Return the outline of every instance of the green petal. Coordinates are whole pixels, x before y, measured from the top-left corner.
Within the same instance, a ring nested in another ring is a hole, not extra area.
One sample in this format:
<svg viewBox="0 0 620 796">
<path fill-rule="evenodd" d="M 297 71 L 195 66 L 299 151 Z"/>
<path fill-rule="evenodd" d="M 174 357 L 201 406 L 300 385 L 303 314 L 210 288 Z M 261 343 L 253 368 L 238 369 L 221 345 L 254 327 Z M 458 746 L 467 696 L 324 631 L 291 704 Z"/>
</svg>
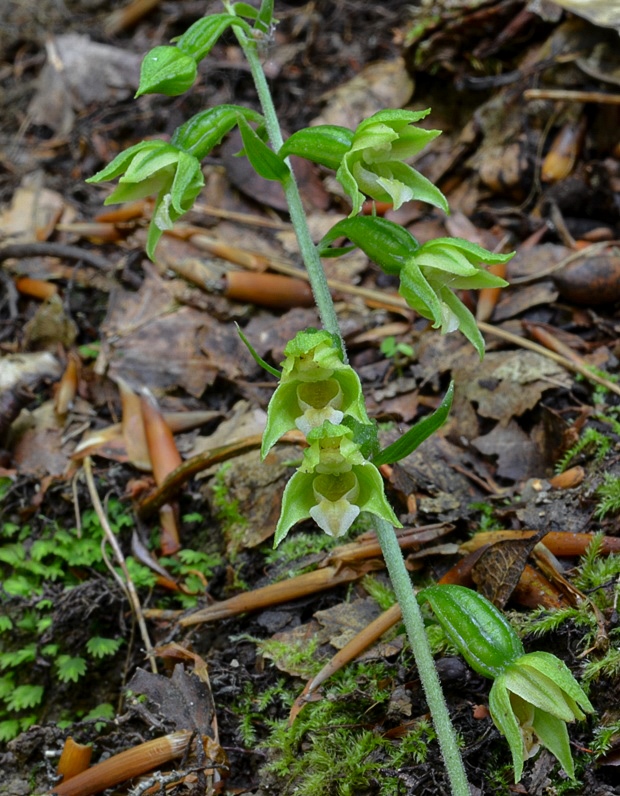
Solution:
<svg viewBox="0 0 620 796">
<path fill-rule="evenodd" d="M 291 528 L 300 521 L 310 518 L 310 510 L 316 503 L 312 486 L 315 476 L 302 473 L 298 471 L 291 477 L 283 493 L 281 514 L 275 531 L 274 548 L 285 538 Z"/>
<path fill-rule="evenodd" d="M 458 329 L 472 343 L 482 360 L 484 355 L 485 347 L 484 339 L 480 332 L 476 321 L 473 315 L 455 294 L 447 288 L 440 288 L 439 295 L 444 307 L 448 309 L 452 312 L 458 323 Z"/>
<path fill-rule="evenodd" d="M 564 721 L 573 721 L 575 716 L 570 704 L 566 700 L 563 690 L 552 680 L 547 676 L 528 667 L 520 665 L 521 658 L 506 669 L 502 676 L 506 687 L 510 691 L 536 707 Z"/>
<path fill-rule="evenodd" d="M 273 445 L 287 432 L 295 428 L 295 421 L 301 412 L 297 398 L 297 390 L 298 382 L 285 382 L 278 385 L 269 403 L 267 414 L 267 421 L 262 440 L 261 457 L 264 458 Z"/>
<path fill-rule="evenodd" d="M 437 248 L 443 249 L 447 246 L 452 249 L 456 249 L 466 255 L 471 262 L 476 263 L 484 263 L 488 265 L 508 262 L 514 256 L 515 252 L 506 254 L 502 254 L 491 252 L 481 246 L 461 238 L 443 237 L 428 242 L 425 247 L 430 250 Z"/>
<path fill-rule="evenodd" d="M 513 761 L 514 775 L 515 782 L 519 782 L 522 776 L 524 755 L 524 746 L 521 732 L 510 701 L 510 697 L 504 682 L 503 675 L 500 675 L 493 684 L 489 697 L 489 707 L 492 719 L 500 733 L 505 737 L 509 745 Z"/>
<path fill-rule="evenodd" d="M 125 171 L 128 166 L 138 152 L 145 151 L 151 151 L 167 145 L 162 141 L 144 141 L 135 145 L 120 153 L 105 168 L 86 180 L 87 183 L 95 183 L 112 180 Z"/>
<path fill-rule="evenodd" d="M 324 330 L 309 329 L 304 332 L 300 332 L 291 340 L 287 344 L 284 350 L 286 358 L 282 364 L 282 381 L 297 379 L 304 381 L 318 381 L 332 376 L 334 370 L 349 368 L 344 363 L 344 358 L 337 336 Z"/>
<path fill-rule="evenodd" d="M 392 173 L 394 178 L 398 179 L 410 187 L 415 200 L 425 202 L 441 209 L 447 214 L 450 212 L 448 203 L 443 193 L 429 180 L 416 170 L 404 163 L 395 162 L 391 164 Z"/>
<path fill-rule="evenodd" d="M 354 466 L 353 471 L 357 477 L 360 485 L 360 495 L 357 502 L 361 510 L 382 518 L 396 527 L 402 527 L 385 495 L 383 478 L 377 468 L 369 462 L 362 465 Z"/>
<path fill-rule="evenodd" d="M 534 729 L 542 745 L 554 755 L 570 778 L 574 780 L 574 766 L 566 723 L 560 719 L 545 712 L 535 708 Z"/>
<path fill-rule="evenodd" d="M 364 196 L 359 189 L 356 181 L 351 172 L 348 157 L 345 155 L 339 168 L 336 173 L 336 179 L 342 186 L 345 192 L 349 197 L 351 201 L 352 207 L 349 217 L 358 215 L 362 207 L 364 200 Z"/>
<path fill-rule="evenodd" d="M 178 159 L 178 163 L 173 183 L 171 189 L 172 205 L 179 215 L 181 215 L 189 210 L 204 185 L 204 180 L 199 161 L 192 155 L 181 152 Z"/>
<path fill-rule="evenodd" d="M 432 287 L 413 258 L 401 269 L 399 292 L 413 309 L 425 318 L 433 321 L 433 326 L 436 328 L 442 325 L 443 319 L 441 303 Z"/>
<path fill-rule="evenodd" d="M 594 709 L 587 696 L 574 677 L 572 673 L 565 663 L 554 655 L 542 651 L 525 654 L 518 662 L 522 665 L 527 666 L 540 672 L 549 678 L 572 700 L 586 713 L 594 712 Z M 579 710 L 575 717 L 580 720 L 585 717 Z"/>
<path fill-rule="evenodd" d="M 434 269 L 443 271 L 455 275 L 463 277 L 469 277 L 473 276 L 478 272 L 479 268 L 471 263 L 468 258 L 457 250 L 446 247 L 439 249 L 435 248 L 429 249 L 426 245 L 422 245 L 415 255 L 417 264 L 422 268 Z"/>
<path fill-rule="evenodd" d="M 179 150 L 171 145 L 166 145 L 152 151 L 146 151 L 137 153 L 128 167 L 120 182 L 125 183 L 135 183 L 142 182 L 157 173 L 176 166 L 180 154 Z"/>
<path fill-rule="evenodd" d="M 389 125 L 394 129 L 398 129 L 417 122 L 429 115 L 431 108 L 420 111 L 409 111 L 401 109 L 388 109 L 379 111 L 361 122 L 358 126 L 356 132 L 365 130 L 368 127 L 378 123 L 383 123 Z"/>
<path fill-rule="evenodd" d="M 310 514 L 320 528 L 329 535 L 336 538 L 346 533 L 360 513 L 360 508 L 356 502 L 360 489 L 358 479 L 352 471 L 337 475 L 319 475 L 313 479 L 313 489 L 316 502 L 310 510 Z"/>
</svg>

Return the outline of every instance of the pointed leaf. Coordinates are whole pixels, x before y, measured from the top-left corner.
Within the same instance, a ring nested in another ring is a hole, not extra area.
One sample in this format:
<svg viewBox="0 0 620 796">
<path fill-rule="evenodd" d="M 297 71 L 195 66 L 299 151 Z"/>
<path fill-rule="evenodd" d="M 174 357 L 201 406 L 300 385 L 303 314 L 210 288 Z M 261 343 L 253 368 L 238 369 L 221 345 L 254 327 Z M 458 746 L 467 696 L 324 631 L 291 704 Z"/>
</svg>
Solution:
<svg viewBox="0 0 620 796">
<path fill-rule="evenodd" d="M 449 414 L 454 394 L 454 382 L 452 381 L 447 392 L 438 408 L 430 415 L 419 421 L 399 439 L 390 445 L 373 458 L 373 463 L 377 466 L 396 463 L 407 456 L 444 424 Z"/>
<path fill-rule="evenodd" d="M 281 376 L 281 371 L 273 367 L 263 359 L 258 354 L 237 322 L 235 324 L 239 336 L 248 349 L 254 359 L 261 367 L 272 375 L 279 379 Z"/>
<path fill-rule="evenodd" d="M 285 181 L 291 172 L 285 162 L 264 143 L 258 135 L 249 125 L 243 116 L 239 116 L 238 125 L 242 137 L 245 153 L 255 171 L 263 178 L 281 183 Z"/>
</svg>

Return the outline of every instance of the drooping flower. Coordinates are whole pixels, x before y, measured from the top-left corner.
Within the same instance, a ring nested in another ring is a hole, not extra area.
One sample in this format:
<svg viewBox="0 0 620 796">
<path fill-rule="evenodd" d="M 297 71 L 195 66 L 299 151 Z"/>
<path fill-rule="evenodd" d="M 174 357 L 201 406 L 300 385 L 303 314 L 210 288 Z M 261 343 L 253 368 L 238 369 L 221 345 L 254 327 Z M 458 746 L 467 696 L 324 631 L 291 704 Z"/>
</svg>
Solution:
<svg viewBox="0 0 620 796">
<path fill-rule="evenodd" d="M 499 731 L 506 737 L 511 750 L 516 782 L 522 777 L 523 761 L 536 754 L 540 745 L 548 749 L 557 759 L 569 777 L 574 778 L 574 767 L 566 723 L 585 718 L 594 708 L 566 665 L 554 655 L 543 652 L 533 652 L 520 657 L 508 666 L 495 680 L 490 693 L 489 706 L 492 718 Z"/>
<path fill-rule="evenodd" d="M 421 174 L 402 161 L 415 155 L 441 133 L 437 130 L 426 130 L 412 125 L 429 114 L 430 110 L 416 112 L 400 110 L 386 110 L 377 113 L 360 123 L 355 131 L 350 148 L 343 158 L 335 176 L 352 200 L 351 216 L 359 214 L 365 195 L 380 202 L 392 202 L 396 210 L 404 203 L 413 199 L 427 202 L 448 212 L 448 204 L 441 191 Z"/>
<path fill-rule="evenodd" d="M 299 470 L 291 477 L 284 491 L 281 514 L 275 533 L 275 545 L 279 544 L 295 524 L 305 519 L 312 518 L 323 531 L 332 536 L 339 537 L 346 533 L 360 513 L 365 511 L 384 519 L 397 527 L 402 527 L 385 497 L 382 477 L 377 468 L 370 462 L 364 460 L 363 464 L 352 465 L 350 471 L 338 473 L 309 473 Z"/>
<path fill-rule="evenodd" d="M 584 719 L 586 714 L 594 710 L 586 695 L 564 663 L 554 655 L 544 652 L 525 653 L 521 641 L 504 615 L 491 603 L 475 591 L 458 585 L 436 585 L 420 591 L 419 597 L 429 602 L 446 635 L 473 669 L 484 676 L 494 679 L 489 698 L 489 709 L 496 727 L 506 738 L 512 753 L 515 781 L 520 781 L 524 761 L 534 755 L 542 744 L 556 757 L 567 774 L 574 779 L 574 768 L 566 723 Z"/>
<path fill-rule="evenodd" d="M 313 329 L 300 333 L 286 345 L 284 352 L 287 357 L 282 364 L 282 374 L 280 382 L 269 403 L 267 423 L 263 437 L 261 452 L 263 457 L 281 436 L 292 429 L 297 428 L 307 435 L 326 421 L 335 424 L 341 423 L 345 415 L 350 415 L 361 423 L 370 424 L 365 408 L 360 380 L 355 371 L 343 361 L 343 357 L 337 337 L 327 332 Z"/>
<path fill-rule="evenodd" d="M 121 153 L 105 168 L 87 180 L 90 184 L 110 180 L 120 176 L 119 185 L 105 201 L 105 205 L 137 200 L 155 194 L 156 198 L 147 240 L 147 255 L 153 259 L 155 247 L 164 230 L 170 229 L 175 221 L 190 209 L 205 183 L 199 160 L 192 154 L 164 141 L 156 140 L 142 142 Z"/>
</svg>

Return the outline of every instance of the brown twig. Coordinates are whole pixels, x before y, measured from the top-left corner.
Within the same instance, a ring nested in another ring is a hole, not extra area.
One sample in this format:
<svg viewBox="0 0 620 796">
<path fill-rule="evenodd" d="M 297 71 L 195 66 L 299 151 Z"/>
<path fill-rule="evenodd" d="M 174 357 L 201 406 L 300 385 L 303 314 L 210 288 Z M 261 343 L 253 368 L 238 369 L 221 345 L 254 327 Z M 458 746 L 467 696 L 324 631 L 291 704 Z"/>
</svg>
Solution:
<svg viewBox="0 0 620 796">
<path fill-rule="evenodd" d="M 51 256 L 63 259 L 81 261 L 102 270 L 109 270 L 111 266 L 109 261 L 95 253 L 77 246 L 53 242 L 32 242 L 30 243 L 16 243 L 0 246 L 0 262 L 10 258 L 22 258 L 44 256 Z"/>
<path fill-rule="evenodd" d="M 262 435 L 252 435 L 241 441 L 209 450 L 188 459 L 168 475 L 161 485 L 148 494 L 137 506 L 137 513 L 142 517 L 148 516 L 170 500 L 191 477 L 215 464 L 219 464 L 235 457 L 261 447 Z M 294 432 L 289 432 L 279 441 L 291 444 L 300 444 L 303 439 L 301 435 Z"/>
</svg>

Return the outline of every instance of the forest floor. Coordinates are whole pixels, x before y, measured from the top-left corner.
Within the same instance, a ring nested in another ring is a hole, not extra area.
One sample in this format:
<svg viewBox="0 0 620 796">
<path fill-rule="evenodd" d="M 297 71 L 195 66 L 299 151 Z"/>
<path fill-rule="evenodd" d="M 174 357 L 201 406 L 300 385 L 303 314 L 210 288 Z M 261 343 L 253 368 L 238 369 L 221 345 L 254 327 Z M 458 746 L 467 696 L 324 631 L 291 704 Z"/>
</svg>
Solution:
<svg viewBox="0 0 620 796">
<path fill-rule="evenodd" d="M 278 367 L 286 343 L 297 331 L 319 324 L 303 283 L 290 282 L 281 296 L 261 283 L 265 271 L 288 276 L 301 266 L 281 192 L 251 171 L 233 134 L 204 161 L 205 188 L 195 206 L 160 243 L 154 263 L 143 254 L 151 203 L 102 208 L 111 186 L 84 182 L 123 149 L 149 137 L 169 137 L 190 115 L 220 102 L 258 107 L 251 80 L 234 37 L 224 37 L 201 65 L 196 89 L 179 97 L 143 96 L 134 101 L 142 55 L 222 6 L 208 0 L 122 4 L 113 0 L 5 1 L 0 37 L 0 777 L 1 796 L 49 793 L 66 737 L 92 748 L 93 763 L 158 738 L 163 757 L 103 783 L 118 793 L 368 796 L 448 794 L 449 788 L 411 652 L 398 624 L 324 682 L 289 726 L 289 714 L 307 681 L 394 601 L 370 520 L 358 522 L 345 539 L 332 540 L 305 522 L 275 552 L 271 543 L 284 486 L 302 450 L 293 436 L 260 461 L 260 438 L 275 380 L 260 369 L 238 336 L 238 323 L 261 357 Z M 510 286 L 498 295 L 462 296 L 479 321 L 488 349 L 483 363 L 459 333 L 442 336 L 403 304 L 394 281 L 358 252 L 325 263 L 351 360 L 362 381 L 368 408 L 387 443 L 438 406 L 451 380 L 457 389 L 450 417 L 442 430 L 402 462 L 382 469 L 389 497 L 404 527 L 399 537 L 417 586 L 447 579 L 477 588 L 510 616 L 529 651 L 541 649 L 560 655 L 588 691 L 597 714 L 569 727 L 577 780 L 571 782 L 546 750 L 526 763 L 523 781 L 513 784 L 510 753 L 486 710 L 490 683 L 472 672 L 426 617 L 473 794 L 620 795 L 620 665 L 618 615 L 620 476 L 620 254 L 619 33 L 603 24 L 561 12 L 545 20 L 520 0 L 431 2 L 276 1 L 277 26 L 263 50 L 265 68 L 285 133 L 319 122 L 350 126 L 382 108 L 433 109 L 422 125 L 444 131 L 414 164 L 447 195 L 451 216 L 414 201 L 384 212 L 423 242 L 438 236 L 461 236 L 496 251 L 518 251 L 505 272 Z M 350 211 L 331 174 L 314 166 L 294 165 L 315 240 Z M 156 403 L 162 462 L 144 447 L 143 418 Z M 163 532 L 178 521 L 180 549 Z"/>
</svg>

